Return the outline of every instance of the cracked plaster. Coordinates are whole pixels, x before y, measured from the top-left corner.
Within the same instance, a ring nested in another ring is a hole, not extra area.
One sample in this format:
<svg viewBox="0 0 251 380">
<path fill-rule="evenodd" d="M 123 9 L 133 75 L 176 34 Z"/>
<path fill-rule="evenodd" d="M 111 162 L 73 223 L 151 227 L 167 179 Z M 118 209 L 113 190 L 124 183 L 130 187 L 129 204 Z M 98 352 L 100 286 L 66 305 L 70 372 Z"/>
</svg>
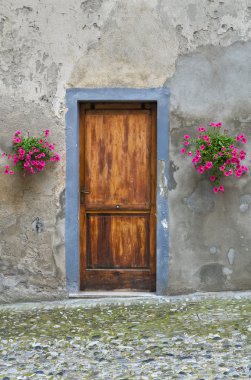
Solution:
<svg viewBox="0 0 251 380">
<path fill-rule="evenodd" d="M 251 263 L 249 249 L 251 243 L 249 201 L 243 199 L 243 194 L 250 194 L 250 177 L 246 176 L 234 185 L 228 182 L 225 196 L 216 198 L 179 155 L 179 142 L 187 129 L 194 130 L 198 124 L 220 118 L 232 132 L 241 131 L 250 135 L 250 75 L 249 66 L 251 49 L 250 44 L 251 7 L 246 0 L 235 1 L 183 0 L 134 0 L 130 1 L 104 0 L 67 1 L 55 0 L 13 0 L 0 4 L 0 72 L 1 92 L 0 115 L 1 129 L 0 150 L 5 150 L 9 145 L 11 135 L 16 129 L 37 132 L 50 128 L 63 159 L 61 165 L 35 179 L 1 177 L 0 188 L 0 263 L 1 267 L 0 298 L 4 302 L 23 299 L 45 299 L 64 296 L 64 195 L 65 181 L 64 166 L 65 156 L 64 133 L 65 91 L 66 87 L 156 87 L 166 85 L 171 89 L 171 132 L 170 155 L 172 176 L 168 179 L 162 176 L 164 197 L 169 199 L 170 217 L 170 254 L 169 285 L 171 293 L 197 290 L 213 290 L 212 264 L 217 264 L 216 271 L 220 275 L 216 282 L 219 289 L 247 289 L 251 287 Z M 221 269 L 229 264 L 226 253 L 232 246 L 239 252 L 227 280 Z M 44 230 L 38 234 L 32 230 L 32 221 L 39 216 L 44 224 Z M 222 247 L 215 255 L 209 253 L 210 246 Z M 164 172 L 159 162 L 159 174 Z"/>
</svg>

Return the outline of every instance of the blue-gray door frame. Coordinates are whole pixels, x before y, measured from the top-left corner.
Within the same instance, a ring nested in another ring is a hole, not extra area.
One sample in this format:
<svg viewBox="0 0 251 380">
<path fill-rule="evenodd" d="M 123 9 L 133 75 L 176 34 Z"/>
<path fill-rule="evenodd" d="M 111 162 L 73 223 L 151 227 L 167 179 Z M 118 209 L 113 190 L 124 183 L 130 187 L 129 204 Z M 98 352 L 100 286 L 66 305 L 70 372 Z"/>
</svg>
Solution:
<svg viewBox="0 0 251 380">
<path fill-rule="evenodd" d="M 157 295 L 166 295 L 168 291 L 168 264 L 169 242 L 168 222 L 169 218 L 167 193 L 168 169 L 169 125 L 169 97 L 170 93 L 168 88 L 146 88 L 142 89 L 128 88 L 103 88 L 83 89 L 74 88 L 66 90 L 66 104 L 67 108 L 66 119 L 66 213 L 65 236 L 66 262 L 66 271 L 67 289 L 69 293 L 79 292 L 80 288 L 79 247 L 79 103 L 93 101 L 152 101 L 157 103 L 157 187 L 156 191 L 157 197 L 157 236 L 156 243 L 157 247 L 156 256 L 156 291 Z"/>
</svg>

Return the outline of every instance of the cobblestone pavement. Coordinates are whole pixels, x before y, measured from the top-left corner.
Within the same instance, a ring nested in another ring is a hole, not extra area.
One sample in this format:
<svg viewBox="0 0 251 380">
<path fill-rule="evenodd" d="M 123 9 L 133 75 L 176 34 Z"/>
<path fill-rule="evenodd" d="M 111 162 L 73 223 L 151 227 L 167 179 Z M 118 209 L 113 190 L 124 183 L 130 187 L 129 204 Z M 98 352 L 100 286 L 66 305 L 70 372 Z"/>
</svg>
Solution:
<svg viewBox="0 0 251 380">
<path fill-rule="evenodd" d="M 0 306 L 0 380 L 25 379 L 65 379 L 69 380 L 80 379 L 117 379 L 121 380 L 132 379 L 227 379 L 251 379 L 251 294 L 247 293 L 243 295 L 233 294 L 222 297 L 217 296 L 203 297 L 190 296 L 174 298 L 146 298 L 91 301 L 87 300 L 5 306 Z"/>
</svg>

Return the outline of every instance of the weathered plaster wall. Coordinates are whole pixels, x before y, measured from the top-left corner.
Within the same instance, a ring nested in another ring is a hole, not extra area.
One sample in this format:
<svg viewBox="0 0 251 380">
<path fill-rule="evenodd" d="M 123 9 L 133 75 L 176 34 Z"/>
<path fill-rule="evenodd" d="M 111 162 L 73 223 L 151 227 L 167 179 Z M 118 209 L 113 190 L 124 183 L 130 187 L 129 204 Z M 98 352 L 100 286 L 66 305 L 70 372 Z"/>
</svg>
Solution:
<svg viewBox="0 0 251 380">
<path fill-rule="evenodd" d="M 250 136 L 251 116 L 250 60 L 251 56 L 250 29 L 251 4 L 246 0 L 87 0 L 83 1 L 49 0 L 1 0 L 0 5 L 0 63 L 1 99 L 0 108 L 1 130 L 0 149 L 5 150 L 10 143 L 11 134 L 17 129 L 36 132 L 49 128 L 63 157 L 62 163 L 51 171 L 36 177 L 27 179 L 1 176 L 0 187 L 0 299 L 4 301 L 61 297 L 65 296 L 64 245 L 64 165 L 65 149 L 64 140 L 65 88 L 70 87 L 148 87 L 169 86 L 171 91 L 171 131 L 169 197 L 170 216 L 170 292 L 181 292 L 195 290 L 243 289 L 251 288 L 250 222 L 251 218 L 251 187 L 249 175 L 235 184 L 226 180 L 227 188 L 225 196 L 214 196 L 207 182 L 203 181 L 179 155 L 179 140 L 188 128 L 194 129 L 199 123 L 220 119 L 230 131 L 244 131 Z M 34 221 L 38 217 L 43 226 L 37 230 Z"/>
</svg>

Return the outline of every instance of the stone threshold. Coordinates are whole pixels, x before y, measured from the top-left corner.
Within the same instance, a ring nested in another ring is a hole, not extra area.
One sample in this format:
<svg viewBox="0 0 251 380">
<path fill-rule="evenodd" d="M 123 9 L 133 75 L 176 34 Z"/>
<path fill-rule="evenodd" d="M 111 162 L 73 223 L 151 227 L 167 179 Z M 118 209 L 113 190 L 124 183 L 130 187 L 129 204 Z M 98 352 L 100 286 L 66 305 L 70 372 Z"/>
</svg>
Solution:
<svg viewBox="0 0 251 380">
<path fill-rule="evenodd" d="M 148 292 L 128 291 L 81 291 L 73 293 L 69 293 L 69 298 L 72 299 L 88 299 L 107 298 L 118 298 L 147 297 L 158 297 L 155 292 Z"/>
</svg>

